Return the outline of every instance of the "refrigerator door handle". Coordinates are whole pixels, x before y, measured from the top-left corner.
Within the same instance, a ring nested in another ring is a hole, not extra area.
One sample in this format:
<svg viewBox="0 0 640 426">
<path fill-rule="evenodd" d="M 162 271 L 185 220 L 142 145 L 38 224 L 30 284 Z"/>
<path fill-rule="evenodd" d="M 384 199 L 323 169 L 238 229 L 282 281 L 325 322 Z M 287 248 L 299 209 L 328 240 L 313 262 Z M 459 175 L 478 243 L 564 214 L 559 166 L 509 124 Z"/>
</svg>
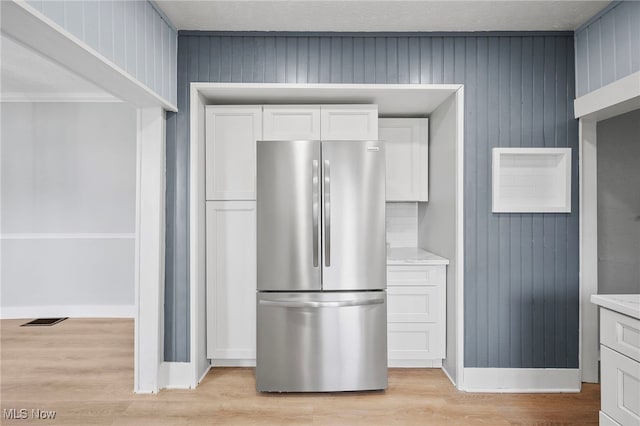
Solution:
<svg viewBox="0 0 640 426">
<path fill-rule="evenodd" d="M 384 298 L 374 298 L 376 299 L 360 300 L 328 301 L 317 302 L 309 301 L 280 301 L 265 299 L 260 299 L 258 304 L 265 306 L 271 306 L 291 308 L 316 308 L 337 307 L 360 306 L 383 304 L 384 302 Z"/>
<path fill-rule="evenodd" d="M 318 172 L 318 160 L 312 160 L 312 215 L 313 227 L 312 231 L 313 257 L 313 266 L 318 268 L 319 249 L 318 238 L 319 216 L 319 192 L 318 188 L 320 184 Z"/>
<path fill-rule="evenodd" d="M 331 266 L 331 215 L 330 188 L 331 181 L 330 176 L 330 164 L 329 160 L 325 160 L 324 163 L 324 219 L 325 241 L 325 266 Z"/>
</svg>

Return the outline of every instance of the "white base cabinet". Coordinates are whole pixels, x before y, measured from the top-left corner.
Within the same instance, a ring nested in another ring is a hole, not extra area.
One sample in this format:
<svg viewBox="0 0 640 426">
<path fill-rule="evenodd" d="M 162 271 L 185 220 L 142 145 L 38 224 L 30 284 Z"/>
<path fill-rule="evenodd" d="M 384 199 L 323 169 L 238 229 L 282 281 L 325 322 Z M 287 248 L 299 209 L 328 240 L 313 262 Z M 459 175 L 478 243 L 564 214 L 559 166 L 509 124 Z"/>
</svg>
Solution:
<svg viewBox="0 0 640 426">
<path fill-rule="evenodd" d="M 601 407 L 600 424 L 640 425 L 640 320 L 601 307 L 600 311 L 601 375 Z"/>
<path fill-rule="evenodd" d="M 446 334 L 446 265 L 427 265 L 397 266 L 387 266 L 388 320 L 388 367 L 439 367 L 446 356 L 445 338 Z"/>
<path fill-rule="evenodd" d="M 206 314 L 207 326 L 207 357 L 212 360 L 212 365 L 255 365 L 256 348 L 256 201 L 208 201 L 206 205 L 206 242 L 207 310 Z"/>
</svg>

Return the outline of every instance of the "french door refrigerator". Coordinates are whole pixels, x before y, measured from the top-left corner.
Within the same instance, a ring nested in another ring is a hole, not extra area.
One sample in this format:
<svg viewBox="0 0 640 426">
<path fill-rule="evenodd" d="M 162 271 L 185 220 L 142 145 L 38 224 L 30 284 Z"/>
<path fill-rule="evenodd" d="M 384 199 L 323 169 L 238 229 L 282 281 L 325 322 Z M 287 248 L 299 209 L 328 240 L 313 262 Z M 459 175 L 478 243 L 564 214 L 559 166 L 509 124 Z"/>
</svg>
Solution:
<svg viewBox="0 0 640 426">
<path fill-rule="evenodd" d="M 387 385 L 387 338 L 385 201 L 385 149 L 382 141 L 257 141 L 257 348 L 256 381 L 258 391 L 299 392 L 347 391 L 385 389 Z"/>
</svg>

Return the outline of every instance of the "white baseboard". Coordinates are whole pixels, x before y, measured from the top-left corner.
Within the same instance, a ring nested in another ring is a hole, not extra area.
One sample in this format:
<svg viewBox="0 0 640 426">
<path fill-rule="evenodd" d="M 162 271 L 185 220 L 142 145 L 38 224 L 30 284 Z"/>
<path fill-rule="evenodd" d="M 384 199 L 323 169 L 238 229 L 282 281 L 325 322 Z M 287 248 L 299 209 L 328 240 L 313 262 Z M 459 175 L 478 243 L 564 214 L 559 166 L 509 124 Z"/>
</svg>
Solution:
<svg viewBox="0 0 640 426">
<path fill-rule="evenodd" d="M 388 367 L 391 368 L 442 368 L 442 359 L 426 360 L 398 359 L 388 359 Z"/>
<path fill-rule="evenodd" d="M 197 385 L 199 385 L 203 380 L 205 378 L 209 371 L 212 367 L 210 361 L 207 367 L 201 375 L 197 382 Z"/>
<path fill-rule="evenodd" d="M 469 392 L 519 393 L 562 393 L 579 392 L 581 387 L 581 377 L 579 369 L 527 369 L 505 368 L 464 368 L 463 390 Z"/>
<path fill-rule="evenodd" d="M 159 370 L 159 389 L 191 389 L 197 387 L 194 382 L 193 365 L 189 362 L 161 362 Z"/>
<path fill-rule="evenodd" d="M 457 388 L 457 384 L 456 383 L 453 379 L 449 372 L 447 370 L 445 366 L 443 365 L 441 369 L 453 385 L 453 386 Z"/>
<path fill-rule="evenodd" d="M 606 415 L 603 411 L 599 411 L 599 425 L 602 426 L 622 426 L 610 417 Z"/>
<path fill-rule="evenodd" d="M 256 359 L 211 359 L 211 367 L 256 367 Z"/>
<path fill-rule="evenodd" d="M 6 306 L 0 307 L 0 319 L 24 319 L 54 317 L 87 318 L 135 318 L 136 309 L 134 304 L 130 305 L 62 305 L 40 306 Z"/>
</svg>

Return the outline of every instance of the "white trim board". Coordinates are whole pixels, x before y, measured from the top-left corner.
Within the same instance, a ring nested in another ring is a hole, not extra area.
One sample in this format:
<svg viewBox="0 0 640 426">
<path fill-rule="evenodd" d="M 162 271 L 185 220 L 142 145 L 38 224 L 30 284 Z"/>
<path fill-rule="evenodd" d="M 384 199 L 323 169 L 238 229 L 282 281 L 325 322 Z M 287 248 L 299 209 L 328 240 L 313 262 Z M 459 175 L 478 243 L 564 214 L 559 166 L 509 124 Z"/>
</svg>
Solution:
<svg viewBox="0 0 640 426">
<path fill-rule="evenodd" d="M 212 358 L 210 368 L 225 367 L 256 367 L 256 359 L 213 359 Z"/>
<path fill-rule="evenodd" d="M 101 94 L 81 93 L 10 93 L 5 92 L 0 95 L 0 102 L 7 103 L 122 103 L 123 101 L 108 94 L 100 95 Z"/>
<path fill-rule="evenodd" d="M 24 0 L 16 1 L 1 1 L 1 23 L 2 31 L 18 41 L 59 63 L 118 98 L 130 103 L 138 108 L 159 106 L 170 111 L 177 111 L 177 107 L 167 100 L 160 96 L 81 40 L 31 6 Z"/>
<path fill-rule="evenodd" d="M 471 392 L 502 393 L 559 393 L 580 392 L 581 386 L 581 375 L 579 369 L 526 369 L 504 368 L 464 368 L 464 391 Z"/>
<path fill-rule="evenodd" d="M 192 377 L 192 368 L 190 362 L 161 362 L 159 369 L 159 378 L 158 380 L 160 389 L 191 389 L 194 387 Z"/>
<path fill-rule="evenodd" d="M 445 372 L 449 377 L 452 382 L 459 390 L 465 385 L 464 368 L 464 277 L 464 204 L 464 109 L 465 102 L 464 97 L 464 86 L 461 86 L 456 93 L 457 101 L 457 125 L 456 142 L 457 146 L 456 159 L 456 195 L 457 199 L 456 218 L 456 277 L 457 281 L 456 286 L 456 319 L 457 325 L 456 364 L 455 368 L 456 372 L 455 380 L 451 380 L 452 379 L 448 371 L 446 371 L 446 361 L 443 363 Z"/>
<path fill-rule="evenodd" d="M 166 151 L 164 110 L 159 107 L 138 109 L 137 128 L 136 208 L 135 273 L 135 296 L 137 311 L 135 326 L 134 377 L 134 392 L 139 393 L 154 393 L 159 391 L 160 367 L 162 360 L 164 328 L 164 300 L 165 244 L 165 157 Z"/>
<path fill-rule="evenodd" d="M 575 118 L 582 118 L 600 121 L 618 115 L 640 108 L 640 70 L 626 77 L 624 77 L 578 98 L 574 102 Z"/>
<path fill-rule="evenodd" d="M 442 359 L 424 360 L 402 359 L 388 359 L 388 368 L 437 368 L 442 369 Z M 444 372 L 446 373 L 448 377 L 448 373 Z"/>
<path fill-rule="evenodd" d="M 597 294 L 598 272 L 597 192 L 597 122 L 580 118 L 579 123 L 579 173 L 580 203 L 579 244 L 580 310 L 579 333 L 579 365 L 582 370 L 582 382 L 598 383 L 599 379 L 598 363 L 599 351 L 598 324 L 598 307 L 590 302 L 590 295 Z"/>
<path fill-rule="evenodd" d="M 134 304 L 129 305 L 62 305 L 40 306 L 4 306 L 0 307 L 0 319 L 23 319 L 53 317 L 88 318 L 135 318 L 136 308 Z"/>
</svg>

